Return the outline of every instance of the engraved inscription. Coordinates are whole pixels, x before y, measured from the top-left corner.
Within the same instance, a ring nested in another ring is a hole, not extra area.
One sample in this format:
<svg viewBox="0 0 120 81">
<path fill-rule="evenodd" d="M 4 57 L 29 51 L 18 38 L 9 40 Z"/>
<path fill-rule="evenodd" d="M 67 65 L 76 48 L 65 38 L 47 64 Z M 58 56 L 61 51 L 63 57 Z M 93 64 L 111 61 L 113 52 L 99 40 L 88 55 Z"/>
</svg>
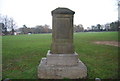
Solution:
<svg viewBox="0 0 120 81">
<path fill-rule="evenodd" d="M 56 38 L 59 39 L 69 39 L 69 35 L 70 31 L 69 32 L 70 27 L 69 29 L 70 25 L 70 19 L 68 18 L 56 18 L 56 25 L 57 23 L 56 31 L 57 29 L 56 33 L 57 31 Z"/>
</svg>

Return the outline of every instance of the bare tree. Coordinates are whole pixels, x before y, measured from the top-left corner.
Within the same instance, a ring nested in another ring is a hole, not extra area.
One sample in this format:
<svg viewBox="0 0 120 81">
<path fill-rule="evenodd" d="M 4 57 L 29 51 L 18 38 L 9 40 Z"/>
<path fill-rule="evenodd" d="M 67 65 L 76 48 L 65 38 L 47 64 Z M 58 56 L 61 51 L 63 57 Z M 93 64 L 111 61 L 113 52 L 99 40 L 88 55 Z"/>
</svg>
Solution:
<svg viewBox="0 0 120 81">
<path fill-rule="evenodd" d="M 84 28 L 82 24 L 78 24 L 80 25 L 74 25 L 74 32 L 83 32 L 84 30 Z"/>
<path fill-rule="evenodd" d="M 91 27 L 92 31 L 94 31 L 95 27 L 93 24 Z"/>
<path fill-rule="evenodd" d="M 99 24 L 97 24 L 98 31 L 100 31 L 101 27 L 101 25 Z"/>
<path fill-rule="evenodd" d="M 7 31 L 9 25 L 8 24 L 9 20 L 8 22 L 8 18 L 9 17 L 5 16 L 0 15 L 0 23 L 3 23 L 5 25 L 2 27 L 2 31 L 6 36 L 8 32 Z"/>
<path fill-rule="evenodd" d="M 13 19 L 14 18 L 10 18 L 9 21 L 9 23 L 10 27 L 9 27 L 11 30 L 11 35 L 14 35 L 15 30 L 16 26 L 17 28 L 16 23 Z"/>
<path fill-rule="evenodd" d="M 11 33 L 11 35 L 14 35 L 14 31 L 17 26 L 16 22 L 12 19 L 14 18 L 11 18 L 6 15 L 5 16 L 0 14 L 0 23 L 3 23 L 4 25 L 4 27 L 2 29 L 4 34 L 7 35 L 8 33 L 8 29 L 10 29 Z"/>
</svg>

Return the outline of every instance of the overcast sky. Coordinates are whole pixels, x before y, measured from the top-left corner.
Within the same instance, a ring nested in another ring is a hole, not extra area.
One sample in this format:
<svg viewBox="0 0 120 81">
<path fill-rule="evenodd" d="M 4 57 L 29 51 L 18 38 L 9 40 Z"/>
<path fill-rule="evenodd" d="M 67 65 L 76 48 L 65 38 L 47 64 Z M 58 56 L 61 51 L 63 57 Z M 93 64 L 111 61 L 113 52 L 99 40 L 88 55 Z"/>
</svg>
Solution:
<svg viewBox="0 0 120 81">
<path fill-rule="evenodd" d="M 88 27 L 92 26 L 90 25 L 103 24 L 118 20 L 117 2 L 117 0 L 0 0 L 0 13 L 4 15 L 8 15 L 9 17 L 13 17 L 14 19 L 17 23 L 19 27 L 23 27 L 21 26 L 24 25 L 24 24 L 29 27 L 33 27 L 37 25 L 42 25 L 47 24 L 51 26 L 52 26 L 52 20 L 51 11 L 58 7 L 66 7 L 74 11 L 75 11 L 74 18 L 74 24 L 79 25 L 77 24 L 82 24 L 85 28 Z"/>
</svg>

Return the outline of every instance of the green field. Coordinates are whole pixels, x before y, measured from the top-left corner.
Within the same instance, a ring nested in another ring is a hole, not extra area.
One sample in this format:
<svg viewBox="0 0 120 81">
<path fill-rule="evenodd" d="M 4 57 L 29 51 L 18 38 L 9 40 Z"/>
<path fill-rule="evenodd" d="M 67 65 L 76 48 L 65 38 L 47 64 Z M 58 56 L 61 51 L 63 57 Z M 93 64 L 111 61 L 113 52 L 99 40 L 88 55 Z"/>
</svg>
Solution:
<svg viewBox="0 0 120 81">
<path fill-rule="evenodd" d="M 26 35 L 8 36 L 3 36 L 2 39 L 2 53 L 3 59 L 2 57 L 3 63 L 3 75 L 2 75 L 4 80 L 4 78 L 19 79 L 36 79 L 37 77 L 37 68 L 42 57 L 46 57 L 47 51 L 50 49 L 51 41 L 52 43 L 51 39 L 52 35 L 50 34 L 34 34 L 32 35 Z M 93 41 L 105 41 L 103 40 L 112 41 L 117 41 L 118 39 L 118 32 L 94 32 L 92 33 L 88 32 L 86 33 L 75 33 L 74 36 L 74 41 L 75 51 L 79 54 L 79 58 L 84 62 L 87 67 L 88 71 L 88 78 L 91 79 L 98 77 L 102 79 L 113 79 L 118 78 L 118 47 L 106 45 L 102 45 L 94 44 Z"/>
</svg>

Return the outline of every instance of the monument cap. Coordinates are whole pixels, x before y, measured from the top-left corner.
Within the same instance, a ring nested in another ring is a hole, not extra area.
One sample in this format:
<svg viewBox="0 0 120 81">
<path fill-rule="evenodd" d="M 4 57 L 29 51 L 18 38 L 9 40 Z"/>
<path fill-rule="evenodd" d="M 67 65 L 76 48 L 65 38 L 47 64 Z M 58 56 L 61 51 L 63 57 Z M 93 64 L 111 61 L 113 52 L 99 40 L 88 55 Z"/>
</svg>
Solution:
<svg viewBox="0 0 120 81">
<path fill-rule="evenodd" d="M 67 8 L 61 7 L 60 7 L 56 8 L 56 9 L 52 11 L 52 15 L 55 14 L 75 14 L 75 12 Z"/>
</svg>

